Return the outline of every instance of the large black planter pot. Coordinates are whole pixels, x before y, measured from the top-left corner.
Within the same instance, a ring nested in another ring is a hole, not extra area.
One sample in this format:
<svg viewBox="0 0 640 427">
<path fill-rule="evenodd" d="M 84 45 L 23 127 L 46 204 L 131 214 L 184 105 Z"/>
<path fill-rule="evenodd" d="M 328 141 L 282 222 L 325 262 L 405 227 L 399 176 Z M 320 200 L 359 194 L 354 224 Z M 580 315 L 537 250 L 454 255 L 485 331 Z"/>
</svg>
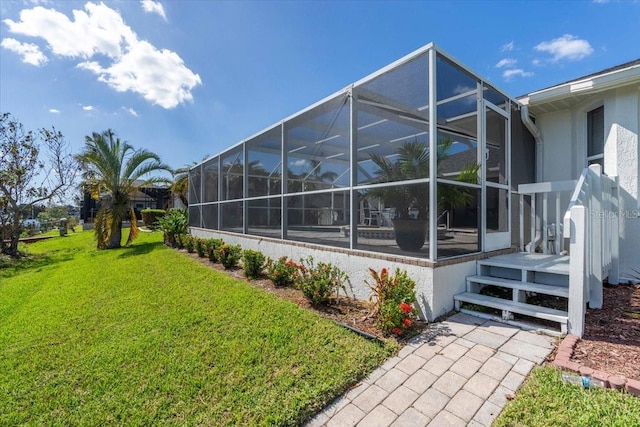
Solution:
<svg viewBox="0 0 640 427">
<path fill-rule="evenodd" d="M 401 250 L 414 252 L 419 251 L 424 245 L 428 230 L 428 220 L 410 219 L 392 219 L 395 231 L 395 241 Z"/>
</svg>

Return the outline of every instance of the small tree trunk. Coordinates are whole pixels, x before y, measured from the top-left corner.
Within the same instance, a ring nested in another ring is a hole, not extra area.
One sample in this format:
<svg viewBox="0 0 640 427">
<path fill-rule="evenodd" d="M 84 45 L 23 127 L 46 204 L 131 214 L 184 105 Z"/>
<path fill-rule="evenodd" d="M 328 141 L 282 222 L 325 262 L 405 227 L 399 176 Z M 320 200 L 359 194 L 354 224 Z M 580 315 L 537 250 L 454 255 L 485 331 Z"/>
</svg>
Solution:
<svg viewBox="0 0 640 427">
<path fill-rule="evenodd" d="M 122 229 L 122 220 L 113 222 L 110 239 L 107 247 L 108 249 L 119 248 L 121 247 Z"/>
<path fill-rule="evenodd" d="M 18 234 L 14 234 L 11 239 L 11 242 L 9 248 L 9 255 L 15 257 L 18 255 L 18 250 L 19 236 Z"/>
<path fill-rule="evenodd" d="M 0 253 L 13 257 L 16 257 L 18 254 L 18 248 L 19 236 L 13 235 L 6 241 L 2 241 Z"/>
</svg>

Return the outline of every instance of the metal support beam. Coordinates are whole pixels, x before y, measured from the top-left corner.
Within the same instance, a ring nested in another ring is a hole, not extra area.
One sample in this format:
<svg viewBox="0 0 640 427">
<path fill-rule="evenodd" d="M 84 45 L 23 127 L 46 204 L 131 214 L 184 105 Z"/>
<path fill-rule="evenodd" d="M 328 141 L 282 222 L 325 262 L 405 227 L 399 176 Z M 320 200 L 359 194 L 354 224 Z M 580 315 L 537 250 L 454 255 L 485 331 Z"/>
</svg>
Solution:
<svg viewBox="0 0 640 427">
<path fill-rule="evenodd" d="M 357 113 L 358 109 L 353 90 L 351 86 L 350 93 L 350 164 L 350 187 L 349 192 L 350 196 L 349 205 L 349 209 L 350 213 L 349 218 L 349 246 L 351 250 L 357 248 L 358 207 L 358 201 L 357 192 L 353 189 L 357 182 L 357 138 L 358 134 L 357 123 Z"/>
<path fill-rule="evenodd" d="M 437 67 L 437 53 L 435 49 L 428 50 L 429 66 L 429 106 L 433 107 L 429 109 L 429 121 L 428 125 L 429 129 L 429 179 L 430 177 L 429 189 L 429 258 L 435 261 L 437 258 L 437 165 L 437 108 L 434 107 L 437 105 L 437 81 L 436 77 Z"/>
</svg>

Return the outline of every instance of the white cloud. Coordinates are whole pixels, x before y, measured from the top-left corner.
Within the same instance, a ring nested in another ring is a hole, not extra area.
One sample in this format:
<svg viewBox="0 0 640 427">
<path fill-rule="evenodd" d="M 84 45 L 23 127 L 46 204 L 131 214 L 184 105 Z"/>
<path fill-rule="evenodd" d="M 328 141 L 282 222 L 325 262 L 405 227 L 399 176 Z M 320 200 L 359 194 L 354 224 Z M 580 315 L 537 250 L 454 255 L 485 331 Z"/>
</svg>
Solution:
<svg viewBox="0 0 640 427">
<path fill-rule="evenodd" d="M 516 59 L 508 58 L 503 58 L 505 59 L 501 59 L 495 66 L 496 68 L 511 67 L 515 66 L 517 62 L 517 60 Z"/>
<path fill-rule="evenodd" d="M 89 58 L 96 54 L 102 54 L 115 59 L 122 54 L 122 44 L 134 43 L 138 37 L 124 22 L 118 12 L 103 4 L 86 3 L 85 8 L 86 12 L 81 10 L 73 10 L 73 22 L 65 15 L 53 9 L 47 9 L 40 6 L 20 11 L 20 21 L 16 22 L 9 19 L 3 21 L 8 27 L 10 32 L 33 37 L 39 37 L 44 39 L 53 53 L 60 56 Z"/>
<path fill-rule="evenodd" d="M 173 108 L 184 102 L 193 100 L 192 89 L 202 83 L 199 75 L 188 69 L 178 54 L 166 49 L 158 49 L 145 40 L 140 40 L 137 35 L 124 21 L 120 14 L 102 3 L 98 4 L 87 2 L 82 10 L 73 10 L 73 21 L 65 15 L 53 9 L 46 9 L 40 6 L 29 9 L 22 10 L 18 23 L 6 18 L 4 22 L 12 33 L 44 39 L 53 54 L 81 60 L 77 65 L 81 69 L 87 70 L 97 75 L 98 80 L 107 84 L 118 92 L 128 91 L 142 95 L 147 101 L 167 109 Z"/>
<path fill-rule="evenodd" d="M 548 53 L 552 55 L 551 61 L 556 62 L 563 59 L 572 60 L 579 60 L 589 55 L 593 52 L 593 49 L 588 41 L 569 34 L 566 34 L 550 41 L 542 42 L 534 47 L 535 50 Z"/>
<path fill-rule="evenodd" d="M 534 75 L 534 73 L 532 72 L 525 71 L 522 69 L 509 69 L 504 71 L 502 75 L 505 80 L 510 80 L 516 77 L 530 77 Z"/>
<path fill-rule="evenodd" d="M 155 13 L 162 17 L 165 21 L 167 20 L 165 12 L 163 5 L 159 2 L 152 0 L 141 0 L 141 4 L 145 12 L 151 13 Z"/>
<path fill-rule="evenodd" d="M 201 83 L 200 77 L 185 67 L 181 58 L 174 52 L 165 49 L 159 50 L 146 41 L 139 41 L 125 54 L 110 66 L 104 67 L 94 60 L 78 64 L 79 68 L 88 70 L 98 75 L 98 80 L 107 84 L 119 92 L 129 91 L 140 94 L 147 100 L 168 109 L 172 108 L 182 103 L 193 99 L 191 89 Z"/>
<path fill-rule="evenodd" d="M 59 110 L 55 109 L 51 108 L 53 109 L 49 109 L 49 113 L 55 114 L 59 114 L 62 112 Z"/>
<path fill-rule="evenodd" d="M 476 87 L 475 87 L 459 85 L 454 88 L 453 92 L 457 95 L 464 93 L 469 92 L 476 89 Z"/>
<path fill-rule="evenodd" d="M 302 167 L 306 165 L 307 164 L 307 160 L 305 159 L 297 159 L 299 160 L 291 161 L 289 163 L 290 166 Z"/>
<path fill-rule="evenodd" d="M 0 46 L 16 53 L 22 56 L 22 62 L 36 66 L 42 65 L 47 62 L 47 58 L 37 45 L 30 43 L 23 43 L 11 38 L 5 38 L 0 42 Z"/>
<path fill-rule="evenodd" d="M 139 117 L 139 114 L 132 108 L 130 108 L 122 107 L 122 109 L 131 115 L 135 117 Z"/>
<path fill-rule="evenodd" d="M 91 111 L 95 108 L 94 107 L 90 105 L 86 105 L 82 107 L 84 111 Z"/>
<path fill-rule="evenodd" d="M 515 47 L 515 45 L 513 41 L 510 42 L 505 44 L 500 48 L 501 53 L 502 52 L 513 51 Z"/>
<path fill-rule="evenodd" d="M 531 61 L 534 66 L 540 66 L 542 65 L 542 61 L 539 59 L 535 59 Z"/>
</svg>

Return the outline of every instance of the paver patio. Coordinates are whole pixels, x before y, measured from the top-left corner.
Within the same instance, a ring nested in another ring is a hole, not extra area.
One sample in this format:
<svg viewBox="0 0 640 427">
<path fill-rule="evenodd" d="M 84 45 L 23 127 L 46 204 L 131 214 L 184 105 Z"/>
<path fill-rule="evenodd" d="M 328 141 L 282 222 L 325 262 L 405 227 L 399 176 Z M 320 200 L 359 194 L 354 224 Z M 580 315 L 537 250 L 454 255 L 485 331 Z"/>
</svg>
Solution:
<svg viewBox="0 0 640 427">
<path fill-rule="evenodd" d="M 390 359 L 358 385 L 336 400 L 312 419 L 306 427 L 389 426 L 490 426 L 506 404 L 510 396 L 514 395 L 533 367 L 542 362 L 554 347 L 556 338 L 524 331 L 514 327 L 459 313 L 450 317 L 446 321 L 432 324 L 428 331 L 413 339 L 394 357 Z"/>
</svg>

